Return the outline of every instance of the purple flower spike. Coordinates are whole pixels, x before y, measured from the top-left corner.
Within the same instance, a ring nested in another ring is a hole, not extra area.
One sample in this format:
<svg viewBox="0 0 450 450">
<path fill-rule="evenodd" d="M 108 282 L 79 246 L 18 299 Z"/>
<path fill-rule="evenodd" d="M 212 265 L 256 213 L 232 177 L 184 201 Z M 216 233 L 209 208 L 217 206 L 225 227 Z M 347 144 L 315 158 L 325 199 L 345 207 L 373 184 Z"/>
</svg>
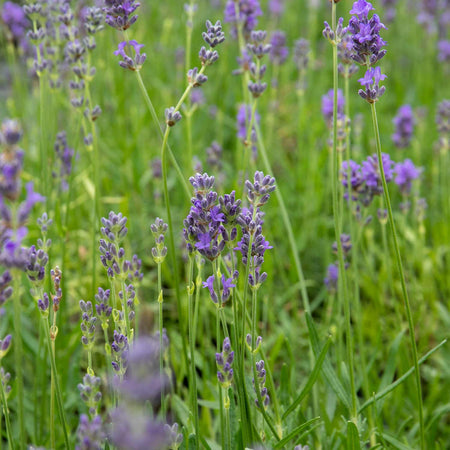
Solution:
<svg viewBox="0 0 450 450">
<path fill-rule="evenodd" d="M 395 127 L 395 132 L 392 136 L 392 139 L 397 148 L 404 148 L 408 146 L 412 138 L 413 131 L 415 123 L 413 111 L 410 105 L 404 105 L 399 108 L 396 116 L 393 120 Z"/>
<path fill-rule="evenodd" d="M 101 450 L 103 447 L 103 443 L 106 437 L 106 435 L 103 430 L 103 426 L 102 424 L 101 417 L 97 415 L 90 421 L 88 416 L 83 413 L 80 417 L 79 426 L 77 431 L 77 435 L 79 444 L 74 448 L 77 450 Z"/>
<path fill-rule="evenodd" d="M 263 14 L 258 0 L 228 0 L 225 7 L 224 14 L 224 22 L 232 23 L 231 35 L 236 38 L 238 34 L 237 29 L 238 26 L 242 26 L 244 36 L 247 40 L 252 30 L 254 30 L 258 22 L 257 17 Z M 239 13 L 238 17 L 236 17 L 235 3 L 237 2 L 237 9 Z"/>
<path fill-rule="evenodd" d="M 335 293 L 337 289 L 338 277 L 338 266 L 335 264 L 330 264 L 328 267 L 327 272 L 327 276 L 324 280 L 324 282 L 327 288 L 330 293 Z"/>
<path fill-rule="evenodd" d="M 401 192 L 405 195 L 407 195 L 410 193 L 412 185 L 412 181 L 416 179 L 421 175 L 422 169 L 417 169 L 410 159 L 406 159 L 401 163 L 397 163 L 394 170 L 396 174 L 396 177 L 394 181 L 399 187 Z"/>
<path fill-rule="evenodd" d="M 334 91 L 331 88 L 326 94 L 322 96 L 322 113 L 326 122 L 328 126 L 331 126 L 333 118 Z M 345 102 L 342 90 L 338 88 L 337 97 L 337 112 L 338 120 L 342 119 L 344 115 L 344 102 Z"/>
<path fill-rule="evenodd" d="M 138 16 L 133 14 L 140 5 L 141 4 L 133 0 L 105 0 L 105 5 L 106 5 L 103 9 L 106 14 L 105 22 L 112 27 L 122 31 L 126 30 L 136 22 Z"/>
<path fill-rule="evenodd" d="M 0 338 L 0 361 L 8 352 L 10 348 L 12 337 L 11 335 L 7 335 L 2 341 Z"/>
<path fill-rule="evenodd" d="M 136 40 L 122 41 L 118 46 L 118 50 L 114 51 L 114 55 L 122 57 L 122 61 L 119 61 L 119 64 L 122 68 L 127 69 L 134 71 L 139 71 L 146 59 L 146 54 L 144 53 L 141 54 L 141 50 L 144 46 L 143 44 L 139 44 Z M 127 54 L 126 49 L 130 52 L 132 47 L 134 51 L 134 58 Z"/>
<path fill-rule="evenodd" d="M 380 21 L 379 17 L 375 13 L 369 20 L 368 16 L 369 12 L 374 9 L 370 3 L 365 0 L 358 0 L 354 5 L 350 13 L 356 15 L 350 19 L 348 28 L 352 36 L 353 44 L 353 53 L 352 58 L 361 65 L 374 64 L 382 58 L 386 54 L 386 50 L 381 48 L 387 44 L 379 35 L 380 30 L 386 27 Z"/>
<path fill-rule="evenodd" d="M 279 65 L 283 64 L 286 60 L 288 56 L 289 52 L 288 48 L 286 45 L 286 34 L 282 31 L 275 31 L 272 35 L 270 41 L 271 47 L 269 55 L 271 61 L 275 64 Z"/>
<path fill-rule="evenodd" d="M 388 77 L 381 73 L 380 66 L 375 68 L 371 68 L 367 70 L 363 78 L 361 78 L 357 81 L 365 88 L 365 90 L 361 89 L 358 92 L 361 97 L 370 103 L 374 103 L 384 94 L 385 90 L 384 86 L 379 87 L 379 82 Z"/>
</svg>

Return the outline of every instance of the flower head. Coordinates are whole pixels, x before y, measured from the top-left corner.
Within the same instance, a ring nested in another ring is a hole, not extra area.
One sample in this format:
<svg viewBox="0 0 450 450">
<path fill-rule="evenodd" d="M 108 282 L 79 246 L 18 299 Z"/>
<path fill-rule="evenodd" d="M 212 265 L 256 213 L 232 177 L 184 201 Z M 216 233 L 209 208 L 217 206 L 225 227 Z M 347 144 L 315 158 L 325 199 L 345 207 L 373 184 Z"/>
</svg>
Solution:
<svg viewBox="0 0 450 450">
<path fill-rule="evenodd" d="M 401 192 L 406 195 L 411 191 L 412 183 L 413 180 L 419 178 L 422 170 L 415 167 L 413 163 L 410 159 L 406 159 L 401 163 L 396 163 L 394 170 L 396 174 L 394 181 L 399 187 Z"/>
</svg>

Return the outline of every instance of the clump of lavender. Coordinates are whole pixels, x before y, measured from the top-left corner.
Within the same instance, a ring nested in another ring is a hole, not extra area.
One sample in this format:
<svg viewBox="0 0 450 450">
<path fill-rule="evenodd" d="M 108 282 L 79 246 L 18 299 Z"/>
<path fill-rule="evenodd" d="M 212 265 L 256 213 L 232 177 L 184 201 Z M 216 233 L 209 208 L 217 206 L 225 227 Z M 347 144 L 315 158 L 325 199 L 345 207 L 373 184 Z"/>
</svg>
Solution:
<svg viewBox="0 0 450 450">
<path fill-rule="evenodd" d="M 183 436 L 182 434 L 178 432 L 179 428 L 178 423 L 174 423 L 171 427 L 169 424 L 165 424 L 164 427 L 169 437 L 169 448 L 172 450 L 177 450 L 180 446 L 183 440 Z"/>
<path fill-rule="evenodd" d="M 250 37 L 250 33 L 254 30 L 258 22 L 257 17 L 262 16 L 262 11 L 258 0 L 228 0 L 225 7 L 224 14 L 224 22 L 232 24 L 231 34 L 234 38 L 238 38 L 238 29 L 241 28 L 243 33 L 244 39 L 246 40 Z"/>
<path fill-rule="evenodd" d="M 289 54 L 289 50 L 286 44 L 286 34 L 282 31 L 274 31 L 270 39 L 270 43 L 271 47 L 269 54 L 270 59 L 273 64 L 280 65 L 284 63 L 287 59 Z"/>
<path fill-rule="evenodd" d="M 223 342 L 222 353 L 216 353 L 216 357 L 217 373 L 218 380 L 222 387 L 226 389 L 231 386 L 233 378 L 233 371 L 232 366 L 234 358 L 234 353 L 231 349 L 230 338 L 226 337 Z"/>
<path fill-rule="evenodd" d="M 393 124 L 395 125 L 395 131 L 393 135 L 392 134 L 392 139 L 396 147 L 401 148 L 407 147 L 410 143 L 412 138 L 415 122 L 413 113 L 412 109 L 410 105 L 404 105 L 399 108 L 396 115 L 393 120 Z"/>
</svg>

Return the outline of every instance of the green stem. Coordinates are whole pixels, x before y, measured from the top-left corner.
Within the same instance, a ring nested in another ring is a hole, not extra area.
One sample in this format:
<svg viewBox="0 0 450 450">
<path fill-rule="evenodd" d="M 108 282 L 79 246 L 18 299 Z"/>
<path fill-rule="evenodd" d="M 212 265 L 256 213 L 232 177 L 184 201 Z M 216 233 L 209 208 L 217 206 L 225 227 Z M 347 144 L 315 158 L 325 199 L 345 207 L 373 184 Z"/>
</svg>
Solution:
<svg viewBox="0 0 450 450">
<path fill-rule="evenodd" d="M 167 419 L 166 418 L 165 394 L 164 385 L 164 375 L 163 346 L 163 301 L 162 278 L 161 263 L 158 263 L 158 293 L 159 315 L 159 335 L 160 353 L 159 357 L 160 369 L 160 375 L 161 397 L 161 412 L 163 420 Z"/>
<path fill-rule="evenodd" d="M 396 226 L 394 220 L 389 193 L 383 166 L 382 159 L 381 144 L 376 111 L 375 103 L 371 103 L 371 107 L 373 126 L 376 140 L 377 154 L 382 183 L 385 202 L 387 206 L 391 233 L 397 265 L 400 276 L 403 297 L 407 318 L 413 356 L 413 361 L 415 369 L 415 375 L 419 413 L 420 439 L 421 449 L 425 449 L 425 433 L 423 409 L 423 404 L 419 365 L 414 326 L 406 283 L 400 251 L 397 237 Z"/>
<path fill-rule="evenodd" d="M 226 448 L 225 445 L 226 428 L 225 423 L 223 398 L 222 391 L 222 387 L 219 381 L 218 383 L 219 405 L 220 420 L 221 430 L 221 441 L 222 449 Z M 220 347 L 220 321 L 219 308 L 217 308 L 216 313 L 216 350 L 219 354 L 221 350 Z M 216 271 L 214 271 L 214 275 L 216 278 Z M 218 296 L 220 296 L 220 289 L 218 292 Z M 213 268 L 215 263 L 213 262 Z M 217 300 L 220 301 L 220 298 Z"/>
<path fill-rule="evenodd" d="M 332 46 L 333 52 L 333 90 L 334 94 L 333 109 L 333 163 L 332 182 L 333 210 L 335 234 L 335 238 L 337 243 L 339 264 L 338 295 L 339 302 L 344 308 L 346 339 L 347 361 L 350 379 L 350 385 L 352 401 L 351 418 L 356 424 L 357 420 L 357 401 L 354 371 L 353 348 L 353 339 L 351 325 L 350 300 L 348 291 L 346 271 L 342 245 L 341 240 L 341 221 L 338 195 L 339 189 L 338 182 L 339 184 L 338 176 L 339 168 L 337 146 L 337 109 L 338 77 L 337 44 L 334 42 Z M 336 3 L 332 0 L 332 25 L 334 31 L 336 28 Z"/>
<path fill-rule="evenodd" d="M 54 379 L 55 385 L 56 397 L 58 408 L 61 424 L 63 430 L 64 440 L 66 449 L 70 449 L 68 434 L 67 429 L 67 425 L 61 391 L 58 378 L 57 370 L 56 366 L 55 355 L 52 348 L 51 341 L 49 325 L 47 316 L 42 318 L 43 323 L 43 327 L 46 335 L 47 345 L 50 357 L 51 369 Z"/>
<path fill-rule="evenodd" d="M 191 403 L 192 413 L 194 417 L 194 425 L 196 436 L 195 443 L 197 449 L 199 449 L 199 438 L 200 440 L 199 429 L 198 404 L 197 393 L 195 358 L 195 345 L 193 335 L 194 306 L 193 303 L 194 299 L 193 292 L 194 288 L 193 279 L 193 274 L 194 270 L 193 263 L 193 256 L 190 254 L 189 259 L 188 292 L 188 334 L 190 350 L 191 376 L 190 384 L 191 394 Z"/>
<path fill-rule="evenodd" d="M 26 438 L 24 422 L 24 392 L 23 369 L 23 349 L 22 332 L 21 309 L 21 298 L 20 294 L 21 280 L 21 274 L 18 270 L 14 270 L 13 276 L 14 282 L 14 286 L 13 290 L 14 296 L 13 304 L 14 310 L 14 345 L 15 365 L 17 389 L 18 415 L 19 427 L 19 434 L 20 432 L 19 440 L 21 449 L 25 448 L 25 444 Z"/>
<path fill-rule="evenodd" d="M 54 374 L 52 370 L 51 372 L 51 376 L 50 397 L 50 435 L 51 447 L 52 449 L 56 448 L 55 445 L 55 398 L 54 400 L 55 395 Z M 53 340 L 52 339 L 51 345 L 53 354 L 55 353 L 55 344 Z"/>
<path fill-rule="evenodd" d="M 9 449 L 14 450 L 14 443 L 11 426 L 9 412 L 6 395 L 5 392 L 2 380 L 0 380 L 0 386 L 1 398 L 5 420 L 8 440 Z M 1 420 L 1 415 L 0 417 L 0 422 Z"/>
</svg>

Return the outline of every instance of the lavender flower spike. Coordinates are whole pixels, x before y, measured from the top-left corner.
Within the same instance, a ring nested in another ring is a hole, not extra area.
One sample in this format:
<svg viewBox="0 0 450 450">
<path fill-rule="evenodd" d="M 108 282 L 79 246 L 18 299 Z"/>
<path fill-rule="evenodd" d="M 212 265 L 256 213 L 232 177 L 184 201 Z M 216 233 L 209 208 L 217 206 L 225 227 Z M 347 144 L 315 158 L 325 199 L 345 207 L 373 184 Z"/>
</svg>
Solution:
<svg viewBox="0 0 450 450">
<path fill-rule="evenodd" d="M 105 22 L 112 27 L 122 31 L 126 30 L 135 23 L 138 17 L 137 15 L 133 15 L 136 10 L 141 4 L 133 0 L 105 0 L 105 5 L 106 5 L 103 9 L 106 14 Z"/>
<path fill-rule="evenodd" d="M 392 136 L 392 139 L 397 148 L 404 148 L 408 146 L 412 138 L 413 131 L 415 122 L 413 113 L 412 109 L 410 105 L 404 105 L 399 108 L 396 116 L 393 120 L 395 127 L 395 132 Z"/>
<path fill-rule="evenodd" d="M 399 187 L 401 192 L 405 195 L 409 194 L 411 190 L 413 180 L 419 178 L 422 170 L 415 167 L 414 163 L 409 159 L 405 159 L 404 163 L 396 163 L 395 168 L 396 177 L 394 181 Z"/>
<path fill-rule="evenodd" d="M 118 49 L 114 53 L 114 55 L 123 57 L 119 64 L 122 68 L 131 70 L 132 71 L 139 71 L 146 59 L 146 54 L 144 53 L 141 54 L 141 48 L 145 46 L 139 43 L 135 40 L 119 42 Z M 126 53 L 126 49 L 129 49 L 130 52 L 132 47 L 134 54 L 134 59 Z"/>
<path fill-rule="evenodd" d="M 373 103 L 377 101 L 379 97 L 383 95 L 385 91 L 385 86 L 379 86 L 379 82 L 388 77 L 381 73 L 380 67 L 374 68 L 369 68 L 362 79 L 361 77 L 358 81 L 366 90 L 360 89 L 358 92 L 359 95 L 369 103 Z"/>
</svg>

